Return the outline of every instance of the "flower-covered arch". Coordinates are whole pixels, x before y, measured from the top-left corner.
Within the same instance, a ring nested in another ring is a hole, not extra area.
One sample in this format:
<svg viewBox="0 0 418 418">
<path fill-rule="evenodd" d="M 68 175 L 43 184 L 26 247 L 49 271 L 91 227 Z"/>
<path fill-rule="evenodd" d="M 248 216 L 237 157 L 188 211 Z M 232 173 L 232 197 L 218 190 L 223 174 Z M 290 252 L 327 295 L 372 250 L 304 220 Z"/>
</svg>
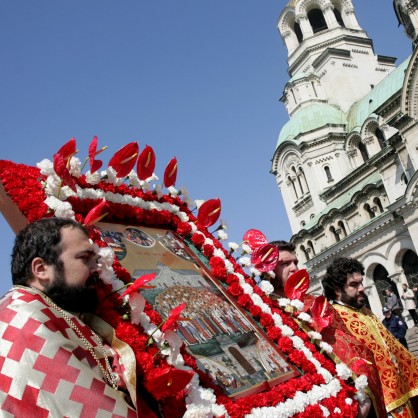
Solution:
<svg viewBox="0 0 418 418">
<path fill-rule="evenodd" d="M 136 355 L 138 385 L 146 390 L 158 405 L 164 416 L 177 417 L 267 417 L 305 417 L 312 416 L 357 417 L 357 399 L 363 397 L 366 383 L 363 378 L 354 381 L 350 370 L 343 364 L 335 365 L 324 353 L 332 350 L 315 330 L 311 316 L 301 300 L 303 296 L 301 292 L 293 293 L 292 299 L 273 300 L 268 295 L 272 288 L 265 280 L 254 280 L 254 275 L 262 275 L 254 268 L 251 275 L 244 270 L 245 263 L 240 263 L 233 257 L 233 253 L 256 253 L 257 248 L 231 243 L 226 250 L 220 240 L 227 235 L 222 225 L 218 228 L 218 240 L 207 229 L 218 222 L 221 206 L 219 199 L 208 200 L 196 208 L 196 203 L 175 188 L 178 165 L 176 158 L 172 159 L 165 170 L 163 184 L 158 184 L 158 179 L 154 173 L 156 155 L 150 146 L 140 152 L 137 142 L 128 144 L 115 153 L 105 171 L 98 172 L 103 164 L 97 157 L 102 150 L 97 150 L 97 137 L 90 144 L 88 159 L 89 170 L 83 175 L 83 166 L 76 156 L 76 139 L 72 139 L 55 154 L 52 160 L 44 160 L 34 167 L 0 159 L 0 174 L 1 184 L 12 203 L 29 222 L 50 216 L 71 217 L 89 228 L 91 239 L 98 245 L 103 271 L 98 290 L 102 302 L 97 313 L 115 328 L 116 336 L 130 345 Z M 142 285 L 153 277 L 142 278 L 142 282 L 131 284 L 132 277 L 121 265 L 94 225 L 104 217 L 107 221 L 135 225 L 169 228 L 193 244 L 205 259 L 212 275 L 221 282 L 232 299 L 254 319 L 269 337 L 270 341 L 278 346 L 289 362 L 301 372 L 299 376 L 271 387 L 266 387 L 264 391 L 237 399 L 230 398 L 197 367 L 195 358 L 170 338 L 171 327 L 161 327 L 164 322 L 148 301 L 133 315 L 134 294 L 139 294 Z M 252 260 L 265 260 L 269 252 L 255 255 Z M 123 293 L 116 290 L 129 284 L 132 291 Z M 303 277 L 299 282 L 295 289 L 307 278 Z"/>
</svg>

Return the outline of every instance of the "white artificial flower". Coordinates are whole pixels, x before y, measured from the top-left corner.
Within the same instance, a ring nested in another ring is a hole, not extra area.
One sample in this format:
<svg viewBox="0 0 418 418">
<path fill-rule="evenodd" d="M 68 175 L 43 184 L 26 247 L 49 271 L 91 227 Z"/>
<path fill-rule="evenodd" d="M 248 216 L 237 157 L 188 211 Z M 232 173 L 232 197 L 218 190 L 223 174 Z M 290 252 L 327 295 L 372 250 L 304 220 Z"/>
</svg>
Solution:
<svg viewBox="0 0 418 418">
<path fill-rule="evenodd" d="M 321 341 L 319 345 L 321 349 L 322 350 L 326 352 L 327 353 L 331 353 L 333 350 L 332 346 L 325 342 L 326 341 Z"/>
<path fill-rule="evenodd" d="M 197 208 L 199 209 L 201 205 L 206 201 L 204 200 L 195 200 L 194 202 Z"/>
<path fill-rule="evenodd" d="M 244 253 L 248 254 L 252 254 L 253 250 L 251 248 L 248 244 L 243 243 L 241 246 Z"/>
<path fill-rule="evenodd" d="M 168 187 L 167 189 L 169 193 L 172 197 L 176 197 L 179 193 L 179 191 L 173 186 Z"/>
<path fill-rule="evenodd" d="M 220 219 L 221 228 L 226 231 L 227 229 L 228 231 L 228 226 L 226 222 L 222 219 Z"/>
<path fill-rule="evenodd" d="M 128 178 L 131 185 L 135 187 L 140 188 L 142 184 L 140 183 L 142 183 L 137 174 L 134 170 L 130 170 L 132 171 L 128 174 Z"/>
<path fill-rule="evenodd" d="M 44 175 L 45 176 L 50 176 L 55 174 L 53 163 L 53 162 L 47 159 L 43 159 L 42 161 L 36 164 L 37 166 L 40 170 L 40 174 Z"/>
<path fill-rule="evenodd" d="M 254 294 L 253 293 L 253 288 L 250 284 L 246 283 L 243 283 L 241 287 L 242 287 L 244 293 L 250 295 Z"/>
<path fill-rule="evenodd" d="M 292 339 L 293 345 L 296 349 L 301 350 L 305 347 L 304 342 L 300 337 L 296 336 L 295 335 Z"/>
<path fill-rule="evenodd" d="M 273 271 L 268 271 L 267 274 L 271 279 L 274 279 L 276 276 L 275 272 Z"/>
<path fill-rule="evenodd" d="M 242 257 L 240 257 L 238 261 L 243 267 L 248 267 L 252 265 L 250 257 L 244 256 Z"/>
<path fill-rule="evenodd" d="M 251 267 L 253 268 L 250 268 L 250 272 L 253 276 L 257 276 L 257 277 L 261 276 L 262 273 L 257 269 L 255 267 Z"/>
<path fill-rule="evenodd" d="M 162 186 L 160 184 L 156 184 L 155 186 L 154 184 L 154 190 L 156 193 L 158 198 L 160 199 L 163 195 Z"/>
<path fill-rule="evenodd" d="M 79 178 L 81 175 L 81 163 L 78 157 L 72 156 L 74 157 L 70 158 L 70 164 L 69 171 L 71 175 L 77 178 Z"/>
<path fill-rule="evenodd" d="M 274 288 L 272 284 L 267 280 L 261 280 L 261 281 L 259 284 L 260 289 L 267 295 L 271 294 L 274 290 Z"/>
<path fill-rule="evenodd" d="M 330 416 L 330 414 L 329 410 L 325 407 L 321 405 L 319 405 L 322 411 L 324 417 L 326 417 Z"/>
<path fill-rule="evenodd" d="M 352 375 L 352 371 L 348 368 L 348 366 L 343 363 L 336 364 L 336 367 L 337 374 L 341 379 L 345 380 L 349 379 Z"/>
<path fill-rule="evenodd" d="M 284 307 L 285 307 L 289 306 L 291 302 L 290 299 L 286 298 L 279 298 L 278 300 L 279 306 Z"/>
<path fill-rule="evenodd" d="M 140 322 L 140 314 L 142 314 L 144 310 L 146 302 L 145 298 L 138 292 L 132 292 L 128 297 L 128 302 L 130 307 L 131 313 L 131 322 L 134 324 L 139 324 Z"/>
<path fill-rule="evenodd" d="M 311 339 L 316 340 L 322 340 L 322 335 L 319 333 L 315 331 L 310 331 L 307 334 Z"/>
<path fill-rule="evenodd" d="M 220 230 L 218 230 L 217 233 L 218 240 L 223 241 L 223 240 L 227 240 L 228 238 L 228 234 L 222 229 Z"/>
<path fill-rule="evenodd" d="M 228 246 L 233 252 L 239 249 L 240 245 L 235 242 L 228 242 L 227 246 L 228 244 Z"/>
<path fill-rule="evenodd" d="M 121 178 L 117 177 L 117 173 L 114 169 L 113 167 L 108 167 L 105 172 L 105 174 L 107 177 L 107 178 L 106 182 L 110 183 L 116 186 L 121 185 L 123 182 L 123 178 Z"/>
<path fill-rule="evenodd" d="M 335 407 L 334 412 L 334 413 L 339 414 L 341 414 L 343 412 L 339 409 L 341 408 Z"/>
<path fill-rule="evenodd" d="M 49 197 L 45 199 L 45 204 L 53 210 L 54 210 L 56 218 L 57 217 L 75 219 L 75 214 L 70 203 L 68 202 L 63 202 L 53 196 L 49 196 Z"/>
<path fill-rule="evenodd" d="M 349 398 L 347 398 L 346 397 L 345 402 L 347 405 L 352 405 L 353 403 L 353 399 Z"/>
<path fill-rule="evenodd" d="M 304 322 L 308 323 L 312 323 L 312 319 L 310 315 L 305 312 L 301 312 L 298 316 L 298 320 L 299 319 Z"/>
<path fill-rule="evenodd" d="M 98 184 L 101 180 L 101 176 L 99 172 L 97 171 L 93 173 L 92 173 L 89 171 L 91 170 L 87 171 L 85 178 L 86 178 L 86 182 L 93 185 Z"/>
<path fill-rule="evenodd" d="M 290 301 L 290 305 L 294 307 L 296 310 L 301 311 L 304 309 L 304 303 L 297 299 Z"/>
<path fill-rule="evenodd" d="M 219 248 L 215 248 L 213 255 L 222 259 L 225 259 L 225 255 L 223 251 Z M 211 241 L 213 242 L 212 239 Z"/>
<path fill-rule="evenodd" d="M 282 325 L 281 327 L 282 335 L 284 336 L 288 336 L 290 337 L 294 335 L 294 333 L 292 329 L 288 326 L 286 325 Z"/>
</svg>

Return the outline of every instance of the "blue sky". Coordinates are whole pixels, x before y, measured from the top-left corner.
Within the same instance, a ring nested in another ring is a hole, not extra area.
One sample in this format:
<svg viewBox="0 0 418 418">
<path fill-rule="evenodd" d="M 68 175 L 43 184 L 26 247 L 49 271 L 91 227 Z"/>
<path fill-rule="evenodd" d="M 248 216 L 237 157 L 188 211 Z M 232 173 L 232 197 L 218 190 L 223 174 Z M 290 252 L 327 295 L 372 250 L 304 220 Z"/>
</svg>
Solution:
<svg viewBox="0 0 418 418">
<path fill-rule="evenodd" d="M 277 0 L 123 0 L 58 1 L 54 0 L 15 0 L 0 2 L 0 41 L 2 56 L 0 71 L 1 159 L 32 165 L 53 155 L 71 136 L 76 138 L 81 160 L 86 156 L 89 143 L 94 135 L 98 136 L 100 146 L 108 145 L 108 151 L 101 156 L 106 163 L 119 148 L 131 141 L 138 141 L 141 149 L 148 144 L 154 148 L 157 158 L 156 174 L 162 179 L 165 166 L 174 155 L 179 162 L 178 187 L 185 186 L 193 199 L 221 198 L 223 207 L 221 217 L 228 224 L 229 240 L 239 242 L 248 228 L 258 228 L 270 239 L 290 239 L 291 232 L 280 194 L 269 170 L 279 131 L 289 118 L 280 99 L 287 80 L 287 52 L 276 28 L 278 17 L 285 2 Z M 397 57 L 400 64 L 411 52 L 411 44 L 397 24 L 391 1 L 373 0 L 354 0 L 358 22 L 372 39 L 377 54 Z M 0 217 L 1 250 L 0 255 L 0 294 L 10 288 L 10 256 L 14 235 L 4 218 Z"/>
</svg>

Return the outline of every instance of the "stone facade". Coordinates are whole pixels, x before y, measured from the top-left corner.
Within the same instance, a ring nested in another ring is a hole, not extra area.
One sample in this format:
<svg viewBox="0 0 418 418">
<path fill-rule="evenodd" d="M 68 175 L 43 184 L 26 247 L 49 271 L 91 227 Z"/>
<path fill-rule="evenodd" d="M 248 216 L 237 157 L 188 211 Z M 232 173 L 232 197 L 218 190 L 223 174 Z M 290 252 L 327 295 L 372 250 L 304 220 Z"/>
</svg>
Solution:
<svg viewBox="0 0 418 418">
<path fill-rule="evenodd" d="M 272 160 L 271 171 L 282 194 L 293 235 L 291 239 L 296 245 L 298 257 L 311 274 L 311 292 L 321 294 L 320 282 L 330 261 L 337 256 L 350 256 L 358 259 L 366 266 L 365 283 L 369 306 L 380 318 L 384 301 L 383 290 L 390 286 L 398 295 L 402 293 L 402 282 L 408 282 L 412 286 L 418 284 L 418 74 L 418 47 L 406 61 L 396 66 L 395 58 L 375 55 L 372 41 L 358 24 L 352 0 L 291 0 L 283 10 L 278 21 L 279 32 L 288 50 L 289 80 L 284 89 L 282 100 L 291 119 L 282 127 Z M 394 0 L 395 10 L 401 23 L 407 22 L 406 33 L 415 45 L 418 24 L 416 2 Z"/>
</svg>

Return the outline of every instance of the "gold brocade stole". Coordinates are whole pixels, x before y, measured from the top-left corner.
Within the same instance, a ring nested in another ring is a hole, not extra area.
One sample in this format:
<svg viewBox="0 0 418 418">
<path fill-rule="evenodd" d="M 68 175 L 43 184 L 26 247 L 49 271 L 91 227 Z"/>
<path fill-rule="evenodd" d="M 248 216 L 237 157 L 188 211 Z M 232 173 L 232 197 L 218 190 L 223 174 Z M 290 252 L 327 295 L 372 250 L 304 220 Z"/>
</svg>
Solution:
<svg viewBox="0 0 418 418">
<path fill-rule="evenodd" d="M 403 346 L 384 326 L 371 311 L 366 308 L 359 310 L 334 303 L 334 318 L 332 326 L 335 332 L 343 331 L 350 343 L 356 341 L 365 346 L 373 357 L 372 362 L 377 371 L 383 392 L 383 398 L 387 413 L 392 411 L 397 415 L 394 410 L 404 405 L 405 407 L 409 404 L 408 400 L 418 394 L 418 359 Z M 415 416 L 407 414 L 405 408 L 401 416 Z M 347 363 L 354 358 L 340 359 Z M 360 357 L 368 361 L 367 357 Z M 380 402 L 376 398 L 374 402 Z"/>
<path fill-rule="evenodd" d="M 108 344 L 118 353 L 120 362 L 123 364 L 123 377 L 128 391 L 135 409 L 137 409 L 136 372 L 136 361 L 134 352 L 129 345 L 116 337 L 114 328 L 98 316 L 91 314 L 85 314 L 84 319 L 89 326 Z"/>
</svg>

